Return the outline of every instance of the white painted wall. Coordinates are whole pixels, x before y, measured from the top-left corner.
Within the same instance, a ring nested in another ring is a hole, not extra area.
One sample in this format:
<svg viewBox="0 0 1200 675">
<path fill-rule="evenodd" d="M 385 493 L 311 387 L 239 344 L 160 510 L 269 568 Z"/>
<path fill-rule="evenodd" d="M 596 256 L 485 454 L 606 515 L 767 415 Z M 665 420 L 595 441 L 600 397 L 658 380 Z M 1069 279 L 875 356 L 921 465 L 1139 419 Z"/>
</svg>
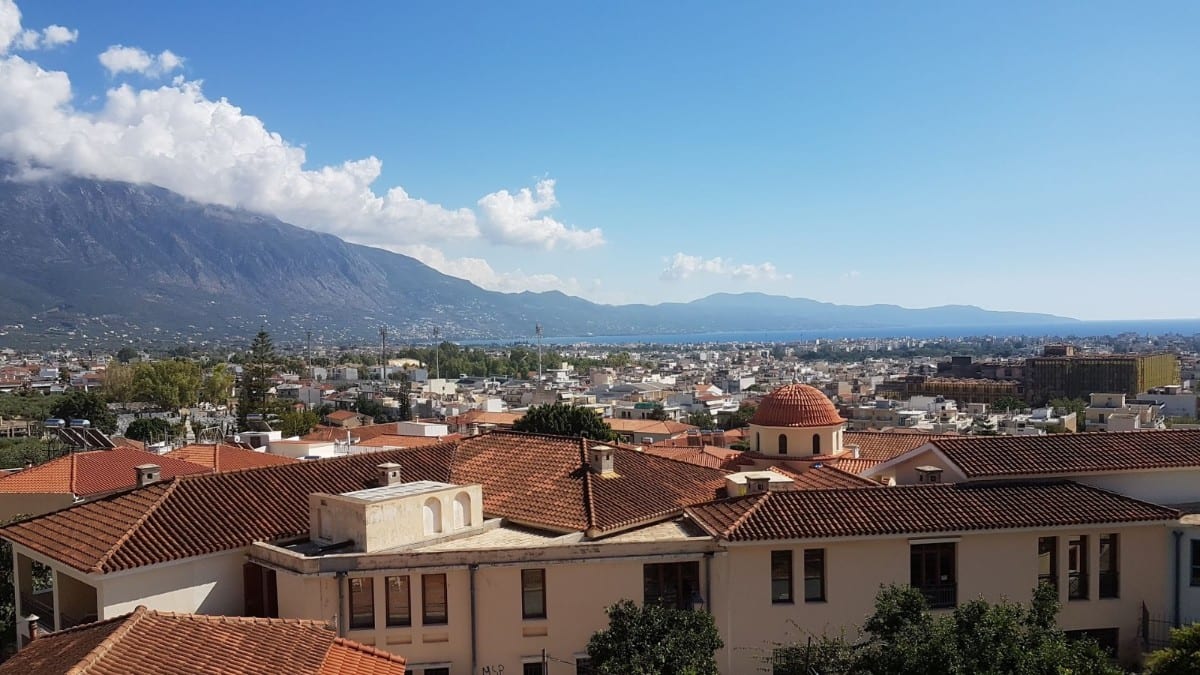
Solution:
<svg viewBox="0 0 1200 675">
<path fill-rule="evenodd" d="M 1116 474 L 1106 474 L 1070 476 L 1073 480 L 1134 498 L 1159 504 L 1171 505 L 1193 502 L 1200 502 L 1200 468 L 1157 471 L 1129 472 Z"/>
<path fill-rule="evenodd" d="M 155 610 L 216 615 L 241 615 L 244 611 L 244 599 L 242 566 L 246 559 L 246 549 L 242 548 L 215 555 L 189 559 L 180 562 L 146 567 L 101 578 L 97 594 L 100 619 L 112 618 L 132 611 L 141 604 Z"/>
</svg>

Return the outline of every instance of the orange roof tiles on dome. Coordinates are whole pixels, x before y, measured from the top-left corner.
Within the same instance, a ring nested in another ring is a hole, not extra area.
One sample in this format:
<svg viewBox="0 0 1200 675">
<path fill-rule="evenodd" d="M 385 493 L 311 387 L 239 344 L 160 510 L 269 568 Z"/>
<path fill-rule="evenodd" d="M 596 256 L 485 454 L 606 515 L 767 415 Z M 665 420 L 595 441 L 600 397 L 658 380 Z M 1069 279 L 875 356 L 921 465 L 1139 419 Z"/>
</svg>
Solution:
<svg viewBox="0 0 1200 675">
<path fill-rule="evenodd" d="M 831 401 L 819 390 L 808 385 L 796 383 L 775 390 L 763 398 L 749 424 L 772 427 L 822 427 L 840 424 L 845 422 Z"/>
</svg>

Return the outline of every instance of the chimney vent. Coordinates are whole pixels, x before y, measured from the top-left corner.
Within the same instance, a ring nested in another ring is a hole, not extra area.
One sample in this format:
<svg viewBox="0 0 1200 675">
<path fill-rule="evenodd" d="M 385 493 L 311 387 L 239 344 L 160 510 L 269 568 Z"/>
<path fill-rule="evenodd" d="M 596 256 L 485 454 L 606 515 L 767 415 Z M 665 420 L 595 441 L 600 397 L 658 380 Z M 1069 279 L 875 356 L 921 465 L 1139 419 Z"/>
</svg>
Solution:
<svg viewBox="0 0 1200 675">
<path fill-rule="evenodd" d="M 161 466 L 152 464 L 143 464 L 135 467 L 136 475 L 136 483 L 139 488 L 159 482 L 161 478 Z"/>
<path fill-rule="evenodd" d="M 614 451 L 612 447 L 605 445 L 588 445 L 588 459 L 589 469 L 592 473 L 599 474 L 614 473 L 613 457 Z"/>
<path fill-rule="evenodd" d="M 384 487 L 402 483 L 401 470 L 401 465 L 397 463 L 383 463 L 377 465 L 378 473 L 378 487 Z"/>
<path fill-rule="evenodd" d="M 747 486 L 747 494 L 757 494 L 769 492 L 769 477 L 765 476 L 748 476 L 746 484 Z"/>
<path fill-rule="evenodd" d="M 925 484 L 931 484 L 942 483 L 941 479 L 943 470 L 939 467 L 933 466 L 920 466 L 915 469 L 918 479 L 918 483 Z"/>
<path fill-rule="evenodd" d="M 861 454 L 861 449 L 859 445 L 855 444 L 849 444 L 845 447 L 850 450 L 853 458 L 855 459 L 859 459 Z"/>
</svg>

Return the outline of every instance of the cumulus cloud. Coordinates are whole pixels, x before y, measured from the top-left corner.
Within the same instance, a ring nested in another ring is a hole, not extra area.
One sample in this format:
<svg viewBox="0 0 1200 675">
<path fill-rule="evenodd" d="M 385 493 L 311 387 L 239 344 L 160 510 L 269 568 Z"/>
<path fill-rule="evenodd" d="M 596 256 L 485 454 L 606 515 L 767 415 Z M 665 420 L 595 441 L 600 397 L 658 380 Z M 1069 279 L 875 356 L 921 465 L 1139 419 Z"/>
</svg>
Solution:
<svg viewBox="0 0 1200 675">
<path fill-rule="evenodd" d="M 24 50 L 50 49 L 74 42 L 78 39 L 78 31 L 54 24 L 40 31 L 22 28 L 19 9 L 13 0 L 0 0 L 0 55 L 12 48 Z"/>
<path fill-rule="evenodd" d="M 487 195 L 479 200 L 478 205 L 482 211 L 481 228 L 485 236 L 498 243 L 520 245 L 536 245 L 550 250 L 558 246 L 575 249 L 584 249 L 602 245 L 604 241 L 602 231 L 597 228 L 582 230 L 568 226 L 544 214 L 558 205 L 555 193 L 555 180 L 544 179 L 538 182 L 534 190 L 523 188 L 514 194 L 502 190 Z"/>
<path fill-rule="evenodd" d="M 709 259 L 677 252 L 674 256 L 664 259 L 666 266 L 660 275 L 663 280 L 673 281 L 706 275 L 743 281 L 774 280 L 786 280 L 792 278 L 790 274 L 781 274 L 773 263 L 765 262 L 758 264 L 735 264 L 730 260 L 719 257 Z"/>
<path fill-rule="evenodd" d="M 127 72 L 138 73 L 148 77 L 160 77 L 182 67 L 183 59 L 169 50 L 165 50 L 156 55 L 151 54 L 140 48 L 121 45 L 113 45 L 99 55 L 99 61 L 112 77 Z"/>
<path fill-rule="evenodd" d="M 505 292 L 536 291 L 558 291 L 577 296 L 588 294 L 595 290 L 598 282 L 586 286 L 574 277 L 564 279 L 554 274 L 527 274 L 519 269 L 512 272 L 498 272 L 484 259 L 475 257 L 449 258 L 441 250 L 425 245 L 414 245 L 400 248 L 398 252 L 408 255 L 445 274 L 465 279 L 485 289 Z"/>
</svg>

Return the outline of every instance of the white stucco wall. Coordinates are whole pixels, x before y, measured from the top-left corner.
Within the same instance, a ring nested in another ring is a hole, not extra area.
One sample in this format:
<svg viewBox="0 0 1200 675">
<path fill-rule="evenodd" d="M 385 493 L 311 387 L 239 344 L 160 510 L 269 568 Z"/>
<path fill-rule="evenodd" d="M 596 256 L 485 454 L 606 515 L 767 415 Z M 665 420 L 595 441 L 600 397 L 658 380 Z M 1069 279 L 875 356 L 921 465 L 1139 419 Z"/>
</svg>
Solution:
<svg viewBox="0 0 1200 675">
<path fill-rule="evenodd" d="M 105 619 L 131 612 L 140 604 L 156 610 L 214 615 L 241 615 L 244 610 L 243 571 L 246 549 L 238 549 L 230 552 L 190 559 L 177 563 L 151 566 L 102 577 L 98 585 L 99 619 Z"/>
</svg>

